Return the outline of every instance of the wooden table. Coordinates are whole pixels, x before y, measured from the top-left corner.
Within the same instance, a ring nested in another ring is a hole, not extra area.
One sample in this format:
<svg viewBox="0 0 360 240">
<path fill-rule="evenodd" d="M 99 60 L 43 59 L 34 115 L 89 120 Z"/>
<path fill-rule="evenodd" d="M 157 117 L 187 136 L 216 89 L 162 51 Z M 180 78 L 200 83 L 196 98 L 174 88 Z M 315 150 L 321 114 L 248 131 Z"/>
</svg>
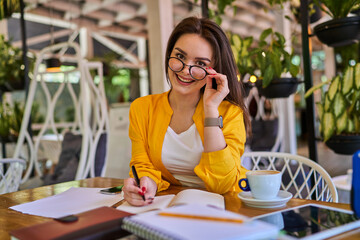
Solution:
<svg viewBox="0 0 360 240">
<path fill-rule="evenodd" d="M 68 182 L 26 190 L 0 195 L 0 239 L 5 240 L 10 239 L 9 233 L 11 230 L 44 222 L 49 220 L 49 218 L 25 214 L 9 209 L 9 207 L 23 203 L 29 202 L 57 194 L 63 192 L 72 187 L 108 187 L 117 186 L 123 184 L 123 179 L 99 178 L 94 178 Z M 251 217 L 279 210 L 280 209 L 263 209 L 248 207 L 242 203 L 238 197 L 236 192 L 231 192 L 224 195 L 225 201 L 226 209 L 235 212 Z M 289 208 L 310 203 L 320 203 L 325 205 L 337 207 L 345 209 L 350 209 L 349 204 L 332 203 L 320 202 L 309 200 L 295 199 L 291 199 L 284 208 Z M 330 239 L 360 239 L 360 228 L 352 231 L 341 234 Z M 159 195 L 170 194 L 175 194 L 184 189 L 183 187 L 174 186 L 169 189 L 160 193 Z"/>
</svg>

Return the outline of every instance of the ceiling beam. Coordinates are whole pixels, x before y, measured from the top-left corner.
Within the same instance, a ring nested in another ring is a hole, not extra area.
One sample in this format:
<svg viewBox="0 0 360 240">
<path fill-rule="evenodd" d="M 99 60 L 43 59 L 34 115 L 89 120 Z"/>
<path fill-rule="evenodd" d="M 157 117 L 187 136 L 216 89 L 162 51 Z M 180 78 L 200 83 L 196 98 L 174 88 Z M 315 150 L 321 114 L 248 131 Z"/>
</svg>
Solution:
<svg viewBox="0 0 360 240">
<path fill-rule="evenodd" d="M 98 41 L 102 44 L 110 49 L 111 49 L 120 55 L 121 55 L 126 59 L 133 63 L 137 64 L 140 62 L 137 56 L 121 46 L 117 43 L 109 38 L 102 35 L 98 33 L 94 32 L 92 33 L 92 37 Z"/>
<path fill-rule="evenodd" d="M 25 13 L 24 15 L 24 19 L 27 21 L 37 22 L 38 23 L 56 26 L 56 27 L 67 28 L 75 30 L 78 28 L 76 24 L 66 21 L 59 19 L 50 18 L 49 16 L 36 14 L 37 13 Z M 12 17 L 19 19 L 20 18 L 20 14 L 18 13 L 14 13 L 13 15 L 12 13 Z"/>
<path fill-rule="evenodd" d="M 61 30 L 53 32 L 53 34 L 49 33 L 44 34 L 29 38 L 27 38 L 27 42 L 26 40 L 28 46 L 34 45 L 40 43 L 65 36 L 69 35 L 74 31 L 69 29 L 63 29 L 65 30 Z M 22 46 L 22 42 L 20 39 L 19 41 L 13 42 L 13 45 L 17 47 L 21 47 Z"/>
</svg>

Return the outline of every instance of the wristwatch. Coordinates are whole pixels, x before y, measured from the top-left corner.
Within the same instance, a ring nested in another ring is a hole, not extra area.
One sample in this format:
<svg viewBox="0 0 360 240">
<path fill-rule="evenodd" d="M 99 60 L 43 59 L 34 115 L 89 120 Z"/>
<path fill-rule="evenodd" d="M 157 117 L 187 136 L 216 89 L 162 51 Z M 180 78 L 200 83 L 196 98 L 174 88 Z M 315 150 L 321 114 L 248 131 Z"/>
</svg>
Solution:
<svg viewBox="0 0 360 240">
<path fill-rule="evenodd" d="M 218 127 L 223 128 L 223 119 L 221 115 L 217 118 L 205 118 L 204 123 L 204 127 Z"/>
</svg>

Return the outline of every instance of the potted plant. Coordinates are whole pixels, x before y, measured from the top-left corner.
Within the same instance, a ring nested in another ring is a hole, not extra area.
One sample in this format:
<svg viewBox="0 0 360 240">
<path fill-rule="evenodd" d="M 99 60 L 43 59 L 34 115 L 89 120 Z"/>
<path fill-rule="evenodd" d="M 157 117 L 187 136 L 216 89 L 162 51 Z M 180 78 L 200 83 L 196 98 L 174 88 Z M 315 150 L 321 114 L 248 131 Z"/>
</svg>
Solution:
<svg viewBox="0 0 360 240">
<path fill-rule="evenodd" d="M 281 33 L 275 32 L 270 28 L 265 30 L 264 30 L 260 36 L 258 47 L 254 49 L 251 53 L 256 69 L 254 72 L 258 79 L 256 83 L 259 93 L 268 98 L 283 98 L 289 96 L 295 92 L 299 83 L 298 79 L 296 77 L 300 70 L 300 67 L 292 63 L 293 52 L 289 54 L 285 49 L 285 38 Z M 282 77 L 284 74 L 288 74 L 292 77 Z"/>
<path fill-rule="evenodd" d="M 329 81 L 321 83 L 309 89 L 305 95 L 305 98 L 312 94 L 315 90 L 322 89 L 322 94 L 321 101 L 316 103 L 316 107 L 320 123 L 320 133 L 327 146 L 337 153 L 342 154 L 351 154 L 360 149 L 360 63 L 357 63 L 354 67 L 350 66 L 346 69 L 344 75 L 338 75 Z M 328 86 L 327 90 L 323 90 L 326 85 Z"/>
<path fill-rule="evenodd" d="M 354 43 L 360 40 L 360 16 L 348 17 L 349 13 L 354 10 L 358 9 L 360 5 L 360 0 L 341 0 L 343 1 L 335 0 L 314 0 L 315 4 L 318 6 L 327 14 L 333 19 L 322 23 L 314 27 L 314 32 L 321 42 L 330 46 L 335 47 L 342 46 Z"/>
<path fill-rule="evenodd" d="M 24 67 L 22 57 L 22 53 L 20 49 L 11 45 L 11 42 L 5 39 L 3 35 L 0 35 L 0 92 L 11 91 L 16 90 L 23 89 L 24 71 Z"/>
<path fill-rule="evenodd" d="M 259 42 L 257 47 L 251 47 L 253 41 L 253 37 L 242 38 L 236 34 L 231 35 L 230 40 L 232 49 L 237 65 L 240 76 L 240 80 L 244 82 L 244 76 L 247 74 L 256 75 L 258 79 L 255 84 L 260 94 L 268 98 L 282 98 L 287 97 L 296 91 L 299 82 L 296 77 L 300 70 L 300 67 L 292 63 L 291 60 L 293 56 L 293 53 L 288 53 L 285 49 L 285 39 L 283 35 L 278 32 L 275 32 L 270 28 L 263 31 L 260 37 Z M 292 77 L 282 77 L 283 73 L 288 73 Z M 250 82 L 246 82 L 248 88 L 252 86 Z"/>
</svg>

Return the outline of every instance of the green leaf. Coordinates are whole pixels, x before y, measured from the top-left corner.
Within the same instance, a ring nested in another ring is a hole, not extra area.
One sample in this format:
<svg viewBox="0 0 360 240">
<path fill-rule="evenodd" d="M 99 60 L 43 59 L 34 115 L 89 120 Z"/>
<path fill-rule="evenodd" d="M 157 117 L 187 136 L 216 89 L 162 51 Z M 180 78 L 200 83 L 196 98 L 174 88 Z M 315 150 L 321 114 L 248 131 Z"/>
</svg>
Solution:
<svg viewBox="0 0 360 240">
<path fill-rule="evenodd" d="M 324 105 L 324 109 L 327 113 L 329 111 L 331 106 L 332 106 L 332 102 L 329 98 L 328 94 L 325 94 L 324 100 L 325 98 Z"/>
<path fill-rule="evenodd" d="M 268 66 L 265 71 L 262 81 L 262 87 L 265 88 L 270 84 L 272 80 L 274 75 L 273 68 L 270 66 Z"/>
<path fill-rule="evenodd" d="M 328 91 L 330 101 L 331 100 L 333 99 L 336 93 L 339 89 L 340 83 L 340 78 L 341 77 L 338 76 L 334 77 L 330 85 Z"/>
<path fill-rule="evenodd" d="M 278 41 L 276 41 L 280 44 L 281 48 L 284 48 L 285 44 L 286 41 L 284 36 L 280 33 L 279 32 L 275 32 L 276 37 L 277 35 Z"/>
<path fill-rule="evenodd" d="M 243 47 L 248 48 L 250 47 L 253 41 L 253 37 L 246 37 L 243 41 Z"/>
<path fill-rule="evenodd" d="M 332 136 L 335 131 L 335 118 L 333 114 L 334 113 L 329 112 L 325 112 L 323 117 L 322 124 L 322 128 L 324 140 L 325 142 Z"/>
<path fill-rule="evenodd" d="M 341 133 L 347 128 L 348 116 L 346 111 L 345 110 L 339 118 L 337 118 L 336 123 L 336 128 L 337 130 L 336 129 L 337 134 L 340 134 Z"/>
<path fill-rule="evenodd" d="M 269 29 L 264 30 L 260 36 L 259 40 L 261 41 L 265 41 L 266 38 L 272 33 L 273 33 L 273 32 L 272 28 L 267 28 Z M 265 43 L 267 44 L 266 41 Z"/>
<path fill-rule="evenodd" d="M 352 119 L 350 118 L 348 118 L 348 123 L 346 132 L 347 131 L 349 133 L 351 133 L 355 131 L 355 125 Z"/>
<path fill-rule="evenodd" d="M 273 77 L 280 77 L 282 72 L 282 67 L 280 57 L 275 53 L 271 53 L 269 57 L 271 58 L 273 67 L 273 73 L 274 71 Z"/>
<path fill-rule="evenodd" d="M 292 77 L 296 77 L 298 75 L 299 71 L 299 67 L 291 63 L 290 66 L 290 67 L 289 71 Z"/>
<path fill-rule="evenodd" d="M 322 87 L 326 84 L 327 84 L 331 81 L 326 81 L 328 82 L 323 82 L 310 88 L 305 94 L 304 97 L 305 98 L 309 97 L 313 92 Z"/>
<path fill-rule="evenodd" d="M 353 81 L 354 72 L 352 67 L 348 67 L 345 72 L 341 86 L 342 88 L 341 87 L 342 92 L 344 95 L 348 94 L 353 87 L 354 79 Z"/>
<path fill-rule="evenodd" d="M 337 92 L 335 95 L 333 103 L 333 111 L 336 118 L 337 118 L 345 111 L 346 105 L 345 99 L 342 93 L 341 92 Z"/>
<path fill-rule="evenodd" d="M 221 25 L 222 21 L 222 18 L 220 16 L 216 15 L 215 18 L 215 22 L 219 25 Z"/>
<path fill-rule="evenodd" d="M 316 105 L 316 107 L 318 115 L 320 122 L 321 122 L 324 111 L 324 109 L 322 103 L 318 102 L 314 105 Z"/>
<path fill-rule="evenodd" d="M 235 61 L 238 61 L 239 57 L 239 53 L 238 49 L 234 46 L 232 44 L 231 48 L 234 56 Z"/>
<path fill-rule="evenodd" d="M 233 34 L 231 38 L 233 45 L 237 50 L 238 51 L 242 50 L 241 49 L 241 39 L 239 35 Z"/>
</svg>

